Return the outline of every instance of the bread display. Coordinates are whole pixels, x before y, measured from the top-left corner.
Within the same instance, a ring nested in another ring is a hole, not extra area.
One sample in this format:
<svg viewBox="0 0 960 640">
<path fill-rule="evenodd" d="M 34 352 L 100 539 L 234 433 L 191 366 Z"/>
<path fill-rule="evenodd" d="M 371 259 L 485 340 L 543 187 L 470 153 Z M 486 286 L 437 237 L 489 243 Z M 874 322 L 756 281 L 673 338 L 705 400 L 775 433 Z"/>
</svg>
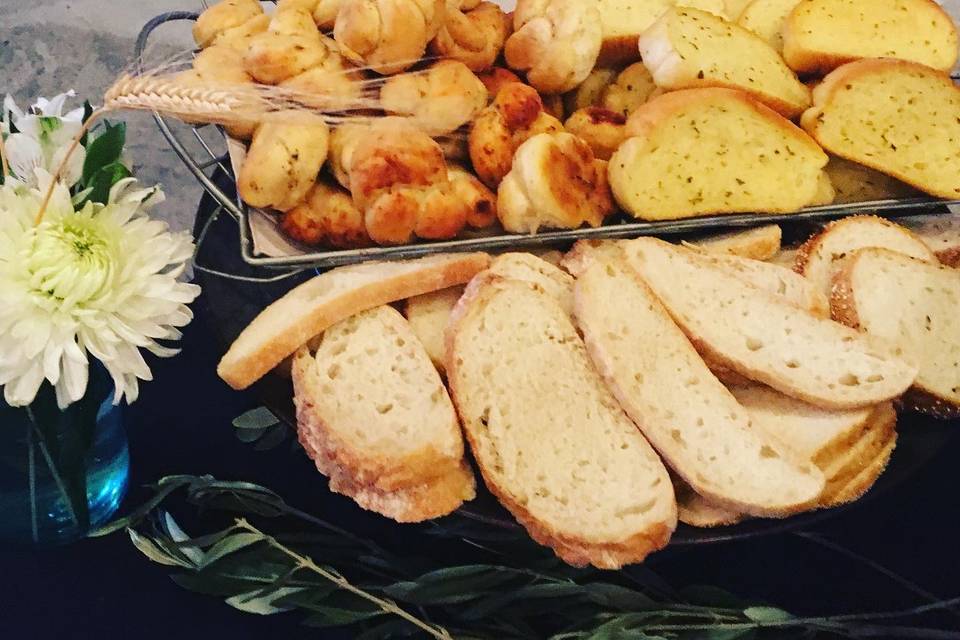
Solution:
<svg viewBox="0 0 960 640">
<path fill-rule="evenodd" d="M 908 406 L 942 417 L 960 417 L 960 329 L 957 325 L 956 303 L 960 296 L 960 271 L 948 267 L 921 261 L 888 249 L 866 248 L 854 252 L 834 279 L 832 307 L 836 319 L 865 333 L 891 342 L 908 357 L 920 362 L 920 370 L 910 394 L 904 399 Z"/>
<path fill-rule="evenodd" d="M 608 160 L 624 140 L 626 136 L 626 117 L 619 113 L 602 107 L 585 107 L 573 113 L 564 123 L 565 130 L 587 143 L 596 158 L 603 160 Z"/>
<path fill-rule="evenodd" d="M 263 123 L 257 127 L 237 182 L 239 192 L 245 201 L 254 206 L 271 207 L 280 211 L 286 211 L 301 203 L 315 183 L 328 152 L 329 130 L 323 118 L 309 113 L 296 112 L 289 123 Z"/>
<path fill-rule="evenodd" d="M 355 70 L 343 59 L 333 41 L 328 38 L 322 37 L 328 55 L 319 64 L 279 83 L 280 87 L 288 92 L 300 103 L 311 108 L 326 111 L 334 111 L 350 109 L 361 101 L 365 93 L 363 73 Z"/>
<path fill-rule="evenodd" d="M 622 244 L 629 262 L 643 278 L 687 335 L 709 359 L 747 378 L 767 385 L 789 396 L 826 408 L 847 409 L 877 404 L 900 396 L 911 386 L 917 375 L 917 365 L 911 355 L 890 342 L 851 330 L 827 319 L 817 317 L 714 266 L 697 253 L 650 238 L 643 238 Z M 684 287 L 674 286 L 677 281 L 684 282 Z"/>
<path fill-rule="evenodd" d="M 444 60 L 433 64 L 417 74 L 406 74 L 388 78 L 381 88 L 380 99 L 383 109 L 389 113 L 406 116 L 410 122 L 425 132 L 432 135 L 449 133 L 470 122 L 487 105 L 488 95 L 485 86 L 463 62 L 452 60 Z"/>
<path fill-rule="evenodd" d="M 706 252 L 732 255 L 755 260 L 768 260 L 777 254 L 781 248 L 782 230 L 779 225 L 765 225 L 746 230 L 723 233 L 708 237 L 696 239 L 689 242 L 690 245 Z"/>
<path fill-rule="evenodd" d="M 440 373 L 445 373 L 445 332 L 452 311 L 464 291 L 464 286 L 456 286 L 408 298 L 404 303 L 403 312 L 412 330 L 425 348 L 430 359 Z"/>
<path fill-rule="evenodd" d="M 429 52 L 435 56 L 461 62 L 474 72 L 482 72 L 492 67 L 503 49 L 505 41 L 512 29 L 511 20 L 498 5 L 491 2 L 482 2 L 467 12 L 448 7 L 445 22 L 429 45 Z"/>
<path fill-rule="evenodd" d="M 616 80 L 603 91 L 601 106 L 628 116 L 640 106 L 650 99 L 657 88 L 652 76 L 646 66 L 641 61 L 628 66 L 616 76 Z"/>
<path fill-rule="evenodd" d="M 506 41 L 504 52 L 508 66 L 525 73 L 528 82 L 539 91 L 549 94 L 563 93 L 577 87 L 589 74 L 597 62 L 602 37 L 599 11 L 593 4 L 577 0 L 518 0 L 514 15 L 514 32 Z"/>
<path fill-rule="evenodd" d="M 777 53 L 783 55 L 783 40 L 782 31 L 789 15 L 798 4 L 800 0 L 751 0 L 735 20 L 741 26 L 754 33 L 769 44 Z"/>
<path fill-rule="evenodd" d="M 445 8 L 444 0 L 343 0 L 336 17 L 334 29 L 334 38 L 341 47 L 343 55 L 360 65 L 386 75 L 402 72 L 417 63 L 423 55 L 430 40 L 434 38 L 442 25 Z"/>
<path fill-rule="evenodd" d="M 741 90 L 788 118 L 799 116 L 810 104 L 810 92 L 769 45 L 752 32 L 708 12 L 686 8 L 670 10 L 657 20 L 639 39 L 639 48 L 644 64 L 650 72 L 657 86 L 670 90 L 704 87 L 723 87 Z"/>
<path fill-rule="evenodd" d="M 455 403 L 485 483 L 535 540 L 550 547 L 569 564 L 612 569 L 638 561 L 666 544 L 676 524 L 676 502 L 666 469 L 614 398 L 589 361 L 586 350 L 568 315 L 553 298 L 528 284 L 494 276 L 475 279 L 454 312 L 449 337 L 447 370 Z M 521 455 L 524 450 L 537 450 L 538 456 Z"/>
<path fill-rule="evenodd" d="M 627 139 L 612 156 L 609 165 L 610 184 L 617 202 L 625 211 L 642 220 L 674 219 L 707 214 L 747 211 L 790 212 L 798 210 L 813 201 L 818 192 L 822 170 L 828 157 L 810 136 L 775 112 L 749 98 L 747 94 L 729 89 L 711 88 L 671 92 L 654 99 L 636 110 L 627 121 Z"/>
<path fill-rule="evenodd" d="M 814 92 L 814 106 L 803 114 L 802 125 L 824 148 L 834 154 L 893 176 L 927 193 L 948 198 L 960 198 L 960 157 L 955 153 L 960 137 L 960 91 L 947 74 L 916 63 L 886 59 L 872 59 L 849 63 L 832 72 Z M 877 95 L 885 96 L 883 100 L 876 100 Z"/>
<path fill-rule="evenodd" d="M 202 48 L 212 45 L 217 39 L 230 31 L 241 27 L 250 21 L 258 18 L 264 14 L 261 4 L 256 0 L 222 0 L 206 10 L 199 16 L 193 27 L 193 38 L 197 45 Z"/>
<path fill-rule="evenodd" d="M 535 135 L 561 131 L 564 127 L 557 119 L 545 113 L 542 100 L 535 90 L 526 85 L 518 83 L 506 83 L 497 93 L 492 104 L 480 112 L 472 124 L 468 139 L 470 159 L 479 178 L 491 188 L 495 188 L 511 169 L 516 151 L 526 140 Z"/>
<path fill-rule="evenodd" d="M 958 34 L 949 15 L 933 0 L 801 0 L 790 14 L 782 29 L 784 44 L 783 54 L 787 63 L 798 72 L 810 73 L 815 72 L 825 73 L 850 61 L 869 58 L 895 58 L 917 62 L 944 71 L 949 71 L 958 59 Z"/>
<path fill-rule="evenodd" d="M 358 248 L 372 245 L 367 233 L 363 214 L 354 204 L 350 193 L 327 179 L 316 182 L 307 194 L 305 200 L 284 213 L 280 226 L 291 238 L 308 245 L 327 245 L 340 248 Z"/>
<path fill-rule="evenodd" d="M 584 224 L 597 227 L 614 209 L 607 177 L 607 167 L 605 162 L 596 158 L 586 142 L 569 133 L 540 133 L 525 142 L 517 149 L 510 172 L 505 176 L 498 189 L 497 214 L 505 230 L 520 233 L 534 233 L 541 228 L 557 228 L 574 229 Z"/>
<path fill-rule="evenodd" d="M 830 224 L 821 232 L 813 235 L 799 248 L 794 269 L 802 275 L 829 299 L 836 273 L 842 268 L 844 259 L 860 249 L 870 247 L 885 248 L 930 263 L 937 263 L 937 256 L 922 240 L 907 229 L 887 220 L 873 216 L 852 216 Z"/>
<path fill-rule="evenodd" d="M 270 22 L 267 30 L 252 37 L 243 59 L 246 71 L 261 84 L 276 84 L 300 74 L 309 69 L 319 65 L 327 58 L 330 52 L 308 12 L 298 9 L 290 9 L 285 11 L 275 13 Z"/>
<path fill-rule="evenodd" d="M 572 114 L 587 107 L 602 106 L 604 93 L 615 81 L 620 72 L 616 68 L 596 67 L 578 87 L 563 95 L 564 108 L 566 112 Z"/>
<path fill-rule="evenodd" d="M 914 188 L 892 177 L 870 168 L 842 158 L 831 156 L 825 170 L 835 191 L 834 202 L 838 204 L 898 199 L 918 196 L 921 193 Z"/>
<path fill-rule="evenodd" d="M 462 167 L 449 163 L 447 173 L 453 195 L 456 199 L 466 207 L 466 225 L 474 229 L 482 229 L 493 225 L 497 219 L 497 203 L 496 194 L 487 187 L 474 175 Z"/>
</svg>

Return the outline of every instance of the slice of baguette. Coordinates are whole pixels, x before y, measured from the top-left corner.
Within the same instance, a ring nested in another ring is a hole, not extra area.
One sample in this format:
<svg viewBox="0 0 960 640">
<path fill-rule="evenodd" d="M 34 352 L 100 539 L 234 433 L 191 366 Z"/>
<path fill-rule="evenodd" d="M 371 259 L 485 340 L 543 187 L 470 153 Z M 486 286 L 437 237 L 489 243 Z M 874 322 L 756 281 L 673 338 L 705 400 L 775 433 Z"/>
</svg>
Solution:
<svg viewBox="0 0 960 640">
<path fill-rule="evenodd" d="M 927 262 L 936 263 L 937 259 L 932 250 L 919 238 L 905 228 L 882 218 L 869 215 L 849 217 L 830 223 L 824 230 L 808 239 L 798 250 L 794 271 L 806 277 L 816 290 L 829 299 L 834 276 L 842 264 L 845 257 L 862 248 L 877 247 L 886 248 Z"/>
<path fill-rule="evenodd" d="M 570 316 L 573 312 L 573 277 L 558 267 L 530 253 L 505 253 L 493 259 L 487 273 L 506 279 L 529 283 L 556 300 Z"/>
<path fill-rule="evenodd" d="M 897 439 L 895 435 L 884 446 L 873 462 L 845 485 L 826 495 L 821 498 L 821 507 L 826 508 L 836 507 L 856 501 L 869 491 L 885 470 L 890 460 L 897 443 Z"/>
<path fill-rule="evenodd" d="M 847 410 L 830 410 L 822 409 L 784 395 L 768 387 L 755 385 L 748 387 L 734 387 L 729 390 L 747 411 L 753 427 L 760 429 L 781 442 L 799 456 L 812 462 L 822 468 L 857 442 L 872 425 L 875 418 L 876 409 L 872 407 Z"/>
<path fill-rule="evenodd" d="M 895 177 L 929 194 L 947 198 L 960 198 L 960 155 L 956 152 L 960 143 L 960 88 L 956 87 L 948 74 L 915 63 L 889 59 L 869 59 L 847 64 L 830 73 L 814 91 L 814 106 L 803 114 L 801 124 L 827 151 Z"/>
<path fill-rule="evenodd" d="M 666 545 L 676 525 L 676 502 L 667 472 L 659 458 L 621 409 L 590 363 L 584 345 L 564 308 L 552 297 L 532 284 L 485 274 L 473 280 L 454 312 L 448 336 L 448 378 L 470 445 L 487 486 L 511 512 L 535 540 L 552 548 L 559 557 L 571 564 L 611 569 L 641 561 L 650 553 Z"/>
<path fill-rule="evenodd" d="M 710 13 L 690 8 L 678 8 L 668 11 L 640 36 L 638 44 L 642 60 L 652 75 L 657 86 L 670 90 L 706 87 L 722 87 L 744 91 L 787 118 L 798 117 L 811 103 L 810 90 L 801 82 L 770 45 L 751 31 Z"/>
<path fill-rule="evenodd" d="M 824 408 L 846 409 L 873 405 L 897 397 L 909 388 L 917 374 L 917 367 L 903 360 L 894 345 L 813 315 L 714 266 L 700 254 L 653 238 L 644 238 L 623 243 L 629 263 L 651 288 L 683 330 L 709 360 L 725 366 L 750 379 L 761 382 L 790 396 Z"/>
<path fill-rule="evenodd" d="M 411 486 L 447 473 L 459 466 L 463 458 L 463 444 L 455 409 L 425 350 L 403 317 L 391 306 L 382 306 L 350 317 L 324 332 L 313 357 L 305 346 L 297 354 L 293 370 L 294 387 L 300 428 L 312 432 L 325 443 L 324 447 L 331 462 L 347 469 L 356 483 L 387 491 Z"/>
<path fill-rule="evenodd" d="M 952 213 L 948 215 L 939 214 L 899 217 L 896 221 L 910 230 L 924 241 L 935 253 L 942 264 L 953 267 L 960 267 L 960 215 Z"/>
<path fill-rule="evenodd" d="M 798 4 L 799 0 L 753 0 L 746 7 L 737 19 L 739 25 L 754 33 L 766 42 L 780 55 L 783 51 L 783 45 L 782 28 L 794 7 Z"/>
<path fill-rule="evenodd" d="M 863 470 L 871 465 L 885 446 L 896 434 L 896 413 L 889 402 L 879 407 L 871 419 L 870 425 L 866 432 L 846 450 L 835 456 L 822 467 L 827 483 L 824 491 L 828 495 L 845 485 Z"/>
<path fill-rule="evenodd" d="M 610 184 L 620 207 L 635 217 L 646 220 L 676 219 L 716 213 L 753 212 L 795 212 L 813 201 L 818 192 L 822 170 L 828 157 L 813 140 L 788 120 L 753 100 L 745 93 L 727 89 L 711 88 L 670 92 L 648 102 L 633 113 L 627 123 L 627 139 L 612 156 L 608 166 Z"/>
<path fill-rule="evenodd" d="M 791 68 L 804 73 L 825 73 L 847 62 L 865 58 L 896 58 L 913 61 L 948 72 L 957 61 L 958 41 L 957 32 L 949 15 L 934 0 L 801 0 L 789 15 L 782 28 L 784 58 Z"/>
<path fill-rule="evenodd" d="M 851 256 L 836 277 L 831 303 L 834 315 L 840 322 L 891 342 L 908 357 L 914 358 L 920 363 L 919 374 L 911 391 L 904 400 L 907 406 L 947 420 L 960 416 L 960 316 L 956 313 L 960 302 L 960 271 L 939 265 L 931 265 L 888 250 L 871 248 L 860 250 Z"/>
<path fill-rule="evenodd" d="M 447 323 L 454 307 L 464 291 L 465 286 L 456 286 L 410 298 L 404 302 L 404 315 L 409 323 L 410 327 L 425 348 L 431 360 L 440 373 L 444 373 L 445 357 L 445 349 L 444 336 Z"/>
<path fill-rule="evenodd" d="M 686 525 L 698 528 L 714 528 L 733 525 L 743 520 L 748 516 L 732 510 L 722 508 L 714 505 L 691 489 L 686 483 L 679 479 L 675 479 L 674 484 L 678 507 L 678 520 Z"/>
<path fill-rule="evenodd" d="M 774 439 L 751 427 L 747 412 L 709 370 L 703 360 L 650 291 L 626 265 L 600 260 L 592 262 L 575 282 L 575 313 L 594 363 L 626 411 L 678 476 L 714 506 L 754 515 L 781 517 L 804 510 L 815 502 L 823 487 L 824 477 L 811 463 L 795 461 L 786 449 Z"/>
<path fill-rule="evenodd" d="M 217 373 L 231 387 L 238 390 L 247 388 L 309 341 L 334 324 L 356 313 L 382 305 L 466 282 L 489 264 L 489 255 L 481 253 L 436 255 L 404 262 L 372 262 L 334 269 L 319 275 L 296 287 L 262 311 L 240 334 L 218 364 Z"/>
<path fill-rule="evenodd" d="M 707 253 L 720 254 L 728 254 L 756 260 L 769 260 L 781 250 L 782 230 L 779 225 L 771 224 L 744 230 L 708 236 L 692 240 L 688 243 Z"/>
<path fill-rule="evenodd" d="M 835 202 L 839 204 L 866 202 L 915 197 L 920 194 L 916 189 L 892 177 L 870 168 L 842 158 L 831 156 L 825 170 L 835 190 Z"/>
</svg>

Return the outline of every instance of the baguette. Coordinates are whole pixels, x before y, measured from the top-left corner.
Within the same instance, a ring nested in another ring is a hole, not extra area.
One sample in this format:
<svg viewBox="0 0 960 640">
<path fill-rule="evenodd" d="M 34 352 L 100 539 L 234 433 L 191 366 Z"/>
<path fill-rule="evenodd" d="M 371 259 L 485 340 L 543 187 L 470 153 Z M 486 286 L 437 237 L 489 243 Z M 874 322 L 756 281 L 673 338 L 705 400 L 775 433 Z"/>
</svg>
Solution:
<svg viewBox="0 0 960 640">
<path fill-rule="evenodd" d="M 718 254 L 728 254 L 756 260 L 768 260 L 777 254 L 781 249 L 782 231 L 779 225 L 771 224 L 745 230 L 713 235 L 691 240 L 690 244 L 698 249 L 707 253 Z"/>
<path fill-rule="evenodd" d="M 945 419 L 960 417 L 960 319 L 957 315 L 957 304 L 960 299 L 960 271 L 939 265 L 928 264 L 886 249 L 871 248 L 858 251 L 851 256 L 836 276 L 831 304 L 834 315 L 838 320 L 871 336 L 876 336 L 891 342 L 908 357 L 916 358 L 920 365 L 916 382 L 904 402 L 906 406 Z"/>
<path fill-rule="evenodd" d="M 807 240 L 799 249 L 796 257 L 795 270 L 809 280 L 815 288 L 825 296 L 830 297 L 833 278 L 845 258 L 861 248 L 872 247 L 886 248 L 931 263 L 937 263 L 936 255 L 924 242 L 907 229 L 885 219 L 869 215 L 862 215 L 845 218 L 831 223 Z"/>
<path fill-rule="evenodd" d="M 821 501 L 821 507 L 826 508 L 839 506 L 853 502 L 859 499 L 871 489 L 876 481 L 885 470 L 890 460 L 897 443 L 897 439 L 895 435 L 884 446 L 872 463 L 847 483 L 828 494 L 824 495 Z"/>
<path fill-rule="evenodd" d="M 783 53 L 783 43 L 782 28 L 791 12 L 800 0 L 752 0 L 736 19 L 739 25 L 751 31 L 768 43 L 779 55 Z"/>
<path fill-rule="evenodd" d="M 464 292 L 464 286 L 459 285 L 437 291 L 409 298 L 404 303 L 404 315 L 409 323 L 411 328 L 425 348 L 433 364 L 442 374 L 445 370 L 445 348 L 444 337 L 446 326 L 453 308 Z"/>
<path fill-rule="evenodd" d="M 836 455 L 821 467 L 827 480 L 825 495 L 829 496 L 837 489 L 847 484 L 862 471 L 873 463 L 888 442 L 896 437 L 896 412 L 890 403 L 883 403 L 873 412 L 868 428 L 861 437 L 844 451 Z"/>
<path fill-rule="evenodd" d="M 822 170 L 828 157 L 811 138 L 790 122 L 742 92 L 726 89 L 710 88 L 670 92 L 652 100 L 638 108 L 628 119 L 626 139 L 609 161 L 609 180 L 616 200 L 625 211 L 642 220 L 660 220 L 693 217 L 700 215 L 742 212 L 794 212 L 810 204 L 819 193 Z"/>
<path fill-rule="evenodd" d="M 917 367 L 901 358 L 902 348 L 812 315 L 769 293 L 761 290 L 713 265 L 695 252 L 651 238 L 643 238 L 624 243 L 628 261 L 650 287 L 684 331 L 710 361 L 728 367 L 748 378 L 768 385 L 790 396 L 824 408 L 845 409 L 874 405 L 897 397 L 909 388 L 917 374 Z"/>
<path fill-rule="evenodd" d="M 649 290 L 628 267 L 609 260 L 597 260 L 590 263 L 575 283 L 575 306 L 577 319 L 592 359 L 625 410 L 678 476 L 714 506 L 753 515 L 781 517 L 802 511 L 814 504 L 823 489 L 824 477 L 810 462 L 795 461 L 781 444 L 751 426 L 747 412 L 709 370 L 688 340 Z"/>
<path fill-rule="evenodd" d="M 572 565 L 612 569 L 643 560 L 649 553 L 665 546 L 676 524 L 676 502 L 667 472 L 660 460 L 620 408 L 589 362 L 584 346 L 566 312 L 553 298 L 530 284 L 486 274 L 473 280 L 454 312 L 448 335 L 448 379 L 470 446 L 488 488 L 538 542 L 552 548 L 558 556 Z"/>
<path fill-rule="evenodd" d="M 317 276 L 298 286 L 263 310 L 238 336 L 218 365 L 217 374 L 233 388 L 239 390 L 247 388 L 313 338 L 334 324 L 356 313 L 395 301 L 464 283 L 489 264 L 489 256 L 482 253 L 437 255 L 404 262 L 371 262 L 332 270 Z"/>
<path fill-rule="evenodd" d="M 811 103 L 810 91 L 787 66 L 773 48 L 753 32 L 708 12 L 690 8 L 669 10 L 639 38 L 639 49 L 644 64 L 650 72 L 657 86 L 669 90 L 709 87 L 724 87 L 743 91 L 787 118 L 799 116 Z"/>
<path fill-rule="evenodd" d="M 574 279 L 566 272 L 543 259 L 528 253 L 506 253 L 496 257 L 492 260 L 487 272 L 505 279 L 527 282 L 556 300 L 570 316 L 573 312 L 573 285 Z"/>
<path fill-rule="evenodd" d="M 681 480 L 677 479 L 674 483 L 678 506 L 678 520 L 684 524 L 697 528 L 714 528 L 733 525 L 745 519 L 745 515 L 732 510 L 722 508 L 715 505 L 695 492 Z"/>
<path fill-rule="evenodd" d="M 830 153 L 888 174 L 929 194 L 945 198 L 960 198 L 960 156 L 956 152 L 960 139 L 960 91 L 947 74 L 916 63 L 889 59 L 868 59 L 847 64 L 830 73 L 813 92 L 814 106 L 802 114 L 801 125 Z"/>
</svg>

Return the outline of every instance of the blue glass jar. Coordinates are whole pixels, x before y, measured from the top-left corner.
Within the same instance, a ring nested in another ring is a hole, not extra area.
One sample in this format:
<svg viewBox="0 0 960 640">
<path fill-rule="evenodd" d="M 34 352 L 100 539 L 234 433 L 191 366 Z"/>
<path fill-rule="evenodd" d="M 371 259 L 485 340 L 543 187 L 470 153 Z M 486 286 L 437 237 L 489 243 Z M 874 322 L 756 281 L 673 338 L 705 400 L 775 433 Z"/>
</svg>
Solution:
<svg viewBox="0 0 960 640">
<path fill-rule="evenodd" d="M 113 383 L 102 365 L 92 362 L 87 390 L 83 398 L 62 411 L 58 409 L 54 389 L 45 382 L 32 405 L 25 407 L 12 407 L 6 404 L 0 393 L 0 539 L 3 543 L 36 546 L 63 544 L 82 538 L 92 529 L 108 521 L 118 508 L 127 488 L 129 469 L 129 457 L 122 406 L 113 406 Z"/>
</svg>

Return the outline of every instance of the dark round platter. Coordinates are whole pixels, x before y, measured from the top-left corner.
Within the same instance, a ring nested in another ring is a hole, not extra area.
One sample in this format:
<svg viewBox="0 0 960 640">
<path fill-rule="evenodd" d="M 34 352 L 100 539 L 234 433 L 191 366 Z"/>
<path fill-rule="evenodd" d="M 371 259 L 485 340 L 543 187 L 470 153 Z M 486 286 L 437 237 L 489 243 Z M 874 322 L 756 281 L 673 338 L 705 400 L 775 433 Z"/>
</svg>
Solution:
<svg viewBox="0 0 960 640">
<path fill-rule="evenodd" d="M 198 269 L 195 276 L 204 290 L 199 302 L 205 305 L 224 350 L 261 310 L 295 286 L 315 274 L 311 270 L 274 282 L 251 282 L 210 274 L 208 269 L 251 278 L 265 278 L 283 273 L 251 268 L 240 257 L 237 223 L 225 213 L 211 222 L 210 217 L 215 208 L 214 201 L 205 195 L 199 208 L 195 229 L 195 236 L 210 222 L 197 256 Z M 955 422 L 941 422 L 917 414 L 900 414 L 898 429 L 898 443 L 888 468 L 864 499 L 846 507 L 812 512 L 781 520 L 748 520 L 733 526 L 702 530 L 680 524 L 670 542 L 671 547 L 730 541 L 806 528 L 848 509 L 853 509 L 864 501 L 880 499 L 887 490 L 908 480 L 936 456 L 960 426 Z M 295 426 L 291 381 L 272 373 L 256 384 L 252 390 L 262 403 L 288 424 Z M 512 517 L 480 486 L 478 498 L 460 509 L 461 515 L 495 529 L 518 528 Z M 232 183 L 221 175 L 217 181 L 225 191 L 232 191 Z"/>
</svg>

